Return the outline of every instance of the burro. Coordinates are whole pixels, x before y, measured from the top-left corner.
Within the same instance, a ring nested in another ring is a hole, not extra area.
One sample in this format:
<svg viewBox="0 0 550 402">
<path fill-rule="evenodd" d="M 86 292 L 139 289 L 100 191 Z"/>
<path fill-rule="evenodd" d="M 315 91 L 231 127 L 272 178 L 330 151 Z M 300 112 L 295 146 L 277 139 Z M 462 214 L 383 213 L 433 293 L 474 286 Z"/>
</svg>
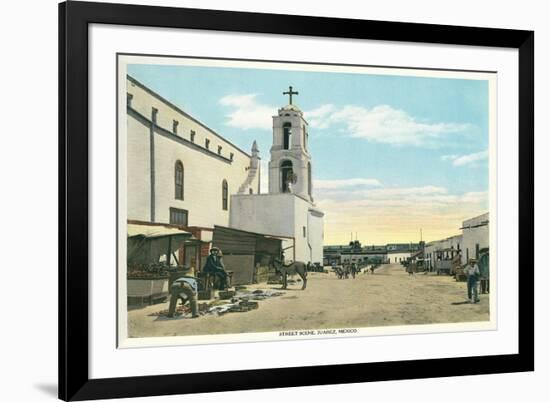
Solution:
<svg viewBox="0 0 550 402">
<path fill-rule="evenodd" d="M 283 289 L 287 289 L 287 275 L 293 275 L 298 274 L 302 280 L 302 290 L 306 289 L 307 283 L 307 274 L 306 265 L 304 262 L 296 261 L 288 265 L 284 265 L 281 259 L 275 258 L 273 264 L 278 273 L 282 276 L 283 284 Z"/>
</svg>

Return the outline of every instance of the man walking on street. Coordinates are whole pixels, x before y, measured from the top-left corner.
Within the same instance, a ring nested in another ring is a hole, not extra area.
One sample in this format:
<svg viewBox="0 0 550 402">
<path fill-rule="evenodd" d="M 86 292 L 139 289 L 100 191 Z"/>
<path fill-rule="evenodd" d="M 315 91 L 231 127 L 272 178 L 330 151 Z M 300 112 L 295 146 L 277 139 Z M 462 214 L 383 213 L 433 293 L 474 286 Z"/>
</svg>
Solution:
<svg viewBox="0 0 550 402">
<path fill-rule="evenodd" d="M 478 292 L 478 281 L 480 276 L 480 272 L 479 268 L 475 259 L 470 259 L 468 265 L 465 267 L 464 272 L 467 282 L 467 289 L 468 299 L 470 303 L 479 303 Z"/>
</svg>

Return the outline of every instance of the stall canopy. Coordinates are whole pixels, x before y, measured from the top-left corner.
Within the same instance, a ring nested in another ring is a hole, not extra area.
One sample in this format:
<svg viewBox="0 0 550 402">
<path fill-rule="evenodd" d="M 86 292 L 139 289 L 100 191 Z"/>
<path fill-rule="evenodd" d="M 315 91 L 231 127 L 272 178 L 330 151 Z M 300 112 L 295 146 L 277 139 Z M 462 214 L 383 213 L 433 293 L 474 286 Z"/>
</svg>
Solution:
<svg viewBox="0 0 550 402">
<path fill-rule="evenodd" d="M 282 252 L 282 241 L 289 239 L 264 234 L 251 232 L 220 226 L 214 226 L 212 245 L 222 250 L 224 263 L 227 270 L 233 272 L 233 284 L 248 284 L 253 283 L 258 272 L 255 272 L 256 265 L 267 266 L 273 257 L 280 256 Z"/>
<path fill-rule="evenodd" d="M 245 231 L 216 225 L 214 229 L 212 244 L 221 249 L 224 255 L 228 254 L 235 255 L 242 255 L 262 253 L 279 255 L 281 251 L 281 238 L 264 234 Z"/>
<path fill-rule="evenodd" d="M 127 260 L 129 264 L 149 264 L 158 263 L 161 256 L 166 255 L 166 260 L 169 264 L 172 255 L 185 244 L 197 244 L 201 242 L 194 238 L 191 233 L 172 227 L 156 225 L 127 224 Z"/>
</svg>

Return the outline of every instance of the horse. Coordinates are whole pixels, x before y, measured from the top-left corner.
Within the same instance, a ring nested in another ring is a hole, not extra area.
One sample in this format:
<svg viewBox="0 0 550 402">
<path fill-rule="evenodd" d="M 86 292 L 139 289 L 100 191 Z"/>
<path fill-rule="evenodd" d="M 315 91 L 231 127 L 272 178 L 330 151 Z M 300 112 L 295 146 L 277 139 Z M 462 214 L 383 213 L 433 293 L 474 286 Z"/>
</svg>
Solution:
<svg viewBox="0 0 550 402">
<path fill-rule="evenodd" d="M 273 264 L 276 270 L 282 277 L 283 281 L 283 285 L 282 289 L 287 289 L 287 275 L 293 275 L 298 274 L 302 280 L 302 290 L 306 289 L 307 283 L 307 274 L 306 265 L 304 262 L 296 261 L 288 265 L 284 265 L 282 261 L 278 259 L 274 259 Z"/>
</svg>

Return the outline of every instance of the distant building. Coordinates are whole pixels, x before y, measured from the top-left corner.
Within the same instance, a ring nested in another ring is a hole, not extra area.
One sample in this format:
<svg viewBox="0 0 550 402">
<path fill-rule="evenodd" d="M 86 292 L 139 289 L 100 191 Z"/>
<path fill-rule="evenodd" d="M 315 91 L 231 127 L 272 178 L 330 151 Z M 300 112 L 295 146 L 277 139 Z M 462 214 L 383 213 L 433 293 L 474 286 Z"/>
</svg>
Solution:
<svg viewBox="0 0 550 402">
<path fill-rule="evenodd" d="M 425 257 L 428 261 L 428 269 L 433 270 L 436 266 L 438 261 L 450 261 L 458 254 L 462 254 L 462 246 L 463 242 L 462 235 L 456 235 L 443 239 L 429 242 L 426 244 L 424 253 Z"/>
<path fill-rule="evenodd" d="M 349 263 L 353 262 L 360 263 L 399 263 L 406 260 L 413 253 L 421 249 L 421 243 L 395 243 L 384 245 L 361 246 L 360 242 L 354 241 L 347 245 L 330 245 L 324 247 L 324 265 Z"/>
<path fill-rule="evenodd" d="M 479 259 L 480 251 L 489 248 L 489 212 L 469 219 L 462 222 L 462 234 L 458 234 L 444 239 L 428 242 L 425 248 L 425 256 L 429 261 L 430 267 L 435 267 L 437 261 L 451 260 L 455 255 L 460 255 L 460 261 L 461 265 L 466 264 L 470 258 L 474 258 Z"/>
<path fill-rule="evenodd" d="M 489 248 L 489 212 L 476 217 L 463 221 L 462 228 L 463 245 L 462 262 L 463 264 L 467 263 L 469 258 L 479 259 L 480 254 L 480 250 L 487 249 Z"/>
<path fill-rule="evenodd" d="M 326 265 L 331 265 L 335 264 L 337 265 L 341 263 L 341 256 L 343 252 L 350 251 L 352 247 L 348 245 L 330 245 L 323 247 L 323 265 L 328 266 Z"/>
<path fill-rule="evenodd" d="M 400 263 L 406 261 L 413 254 L 421 249 L 421 243 L 397 243 L 395 244 L 389 244 L 386 246 L 387 252 L 387 259 L 389 263 Z"/>
</svg>

